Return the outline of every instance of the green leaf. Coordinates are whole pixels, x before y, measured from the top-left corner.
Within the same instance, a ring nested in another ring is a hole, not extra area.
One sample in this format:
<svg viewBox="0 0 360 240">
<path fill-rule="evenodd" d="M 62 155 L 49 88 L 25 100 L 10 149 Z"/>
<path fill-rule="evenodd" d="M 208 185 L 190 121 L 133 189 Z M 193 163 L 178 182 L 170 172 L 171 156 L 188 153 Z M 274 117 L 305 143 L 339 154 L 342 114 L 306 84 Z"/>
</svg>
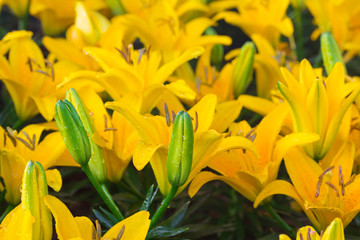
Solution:
<svg viewBox="0 0 360 240">
<path fill-rule="evenodd" d="M 173 228 L 162 226 L 158 226 L 149 231 L 148 236 L 148 238 L 170 237 L 175 236 L 188 230 L 188 228 Z"/>
<path fill-rule="evenodd" d="M 108 220 L 112 222 L 113 225 L 117 224 L 118 222 L 117 218 L 110 212 L 100 206 L 100 209 L 105 216 L 106 216 Z"/>
<path fill-rule="evenodd" d="M 102 226 L 103 226 L 108 229 L 110 229 L 114 224 L 110 221 L 112 220 L 110 220 L 99 211 L 95 209 L 93 209 L 93 212 L 95 216 Z"/>
<path fill-rule="evenodd" d="M 161 224 L 165 226 L 174 228 L 175 227 L 180 223 L 184 216 L 187 210 L 190 203 L 190 201 L 188 201 L 182 206 L 181 207 L 178 211 L 165 221 Z"/>
<path fill-rule="evenodd" d="M 140 209 L 141 212 L 143 210 L 148 211 L 149 208 L 154 198 L 157 193 L 158 189 L 158 186 L 155 191 L 155 193 L 153 189 L 154 189 L 154 185 L 151 185 L 147 193 L 144 201 Z"/>
</svg>

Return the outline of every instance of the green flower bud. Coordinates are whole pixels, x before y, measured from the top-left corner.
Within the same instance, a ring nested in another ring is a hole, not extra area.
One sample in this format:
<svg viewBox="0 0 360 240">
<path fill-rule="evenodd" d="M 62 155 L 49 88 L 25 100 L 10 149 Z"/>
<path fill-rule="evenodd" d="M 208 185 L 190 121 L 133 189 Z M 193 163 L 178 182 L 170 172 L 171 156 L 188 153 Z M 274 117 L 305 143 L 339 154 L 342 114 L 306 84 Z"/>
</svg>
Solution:
<svg viewBox="0 0 360 240">
<path fill-rule="evenodd" d="M 88 163 L 91 171 L 102 184 L 106 179 L 106 165 L 102 149 L 92 140 L 91 136 L 93 135 L 95 127 L 92 121 L 89 117 L 89 114 L 87 110 L 84 106 L 80 98 L 75 89 L 71 88 L 71 89 L 67 91 L 65 98 L 73 105 L 76 111 L 79 116 L 82 123 L 89 137 L 88 137 L 91 149 L 91 157 Z"/>
<path fill-rule="evenodd" d="M 324 64 L 327 74 L 329 75 L 332 69 L 337 62 L 341 62 L 343 64 L 346 74 L 346 69 L 342 56 L 341 52 L 335 40 L 330 32 L 323 32 L 321 35 L 320 41 L 321 47 L 321 51 Z"/>
<path fill-rule="evenodd" d="M 52 219 L 51 214 L 49 210 L 45 205 L 44 201 L 42 200 L 44 196 L 48 195 L 47 181 L 44 169 L 39 162 L 34 162 L 30 160 L 27 165 L 25 169 L 23 178 L 22 183 L 22 190 L 21 203 L 23 208 L 29 209 L 32 215 L 36 219 L 32 226 L 32 239 L 51 239 L 52 235 Z"/>
<path fill-rule="evenodd" d="M 176 187 L 183 185 L 187 180 L 191 171 L 193 154 L 194 133 L 190 116 L 184 111 L 180 111 L 177 115 L 174 122 L 173 130 L 171 140 L 169 147 L 167 162 L 167 173 L 168 179 L 171 184 Z"/>
<path fill-rule="evenodd" d="M 217 70 L 220 70 L 223 61 L 224 55 L 224 51 L 223 46 L 219 44 L 215 44 L 212 49 L 211 52 L 211 63 L 215 65 Z M 210 27 L 208 27 L 205 31 L 205 35 L 217 35 L 217 33 L 214 28 Z"/>
<path fill-rule="evenodd" d="M 122 4 L 121 0 L 106 0 L 106 2 L 110 8 L 114 16 L 116 15 L 120 15 L 126 13 L 126 12 Z"/>
<path fill-rule="evenodd" d="M 234 84 L 234 94 L 235 98 L 236 98 L 245 92 L 252 79 L 253 67 L 255 52 L 255 45 L 251 42 L 246 42 L 242 47 L 239 56 L 234 68 L 233 76 Z"/>
<path fill-rule="evenodd" d="M 55 119 L 60 132 L 62 136 L 66 146 L 68 150 L 76 162 L 82 166 L 87 165 L 91 155 L 91 149 L 88 137 L 80 118 L 71 103 L 66 100 L 60 100 L 56 103 L 55 112 Z"/>
</svg>

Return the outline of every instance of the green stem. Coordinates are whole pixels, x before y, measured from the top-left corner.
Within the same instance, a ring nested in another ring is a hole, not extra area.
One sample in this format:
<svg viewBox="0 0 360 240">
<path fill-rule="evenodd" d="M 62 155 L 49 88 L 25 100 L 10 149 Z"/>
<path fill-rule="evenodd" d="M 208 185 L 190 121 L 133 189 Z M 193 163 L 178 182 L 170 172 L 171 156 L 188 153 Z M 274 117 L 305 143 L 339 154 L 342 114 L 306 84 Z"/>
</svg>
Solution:
<svg viewBox="0 0 360 240">
<path fill-rule="evenodd" d="M 85 173 L 105 203 L 109 208 L 112 213 L 114 214 L 118 221 L 122 221 L 124 218 L 117 206 L 114 202 L 105 185 L 100 185 L 100 184 L 94 176 L 90 170 L 89 166 L 87 165 L 83 166 L 82 167 L 82 168 Z"/>
<path fill-rule="evenodd" d="M 18 29 L 21 30 L 26 30 L 26 28 L 28 21 L 29 16 L 30 2 L 32 1 L 28 0 L 24 16 L 20 17 L 18 23 Z"/>
<path fill-rule="evenodd" d="M 303 51 L 303 32 L 302 19 L 302 15 L 301 8 L 296 8 L 295 11 L 295 15 L 296 33 L 296 48 L 298 62 L 302 60 L 304 56 Z"/>
<path fill-rule="evenodd" d="M 21 125 L 25 122 L 21 119 L 17 119 L 17 121 L 12 125 L 12 129 L 17 130 L 20 126 L 21 128 Z"/>
<path fill-rule="evenodd" d="M 1 223 L 8 213 L 15 208 L 15 206 L 11 204 L 9 204 L 3 213 L 0 217 L 0 223 Z"/>
<path fill-rule="evenodd" d="M 295 237 L 295 235 L 292 228 L 283 220 L 273 208 L 270 204 L 270 203 L 264 205 L 265 208 L 274 220 L 276 220 L 281 227 L 286 231 L 287 231 L 289 235 L 293 238 Z"/>
<path fill-rule="evenodd" d="M 169 205 L 174 197 L 178 189 L 178 187 L 176 187 L 172 186 L 170 191 L 168 195 L 163 200 L 160 206 L 157 210 L 153 216 L 151 220 L 150 227 L 149 229 L 152 229 L 159 219 L 162 216 Z"/>
</svg>

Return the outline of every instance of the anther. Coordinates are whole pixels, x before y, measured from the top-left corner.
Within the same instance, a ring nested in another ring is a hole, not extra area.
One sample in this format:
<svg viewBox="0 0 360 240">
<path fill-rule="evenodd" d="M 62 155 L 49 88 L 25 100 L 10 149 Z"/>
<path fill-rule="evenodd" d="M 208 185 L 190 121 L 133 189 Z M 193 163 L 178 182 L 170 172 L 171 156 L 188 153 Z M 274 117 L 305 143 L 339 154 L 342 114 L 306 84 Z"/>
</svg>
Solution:
<svg viewBox="0 0 360 240">
<path fill-rule="evenodd" d="M 196 77 L 195 82 L 197 92 L 200 93 L 200 88 L 202 83 L 200 78 L 198 77 Z"/>
<path fill-rule="evenodd" d="M 109 131 L 117 131 L 117 129 L 116 128 L 112 128 L 111 126 L 111 128 L 107 127 L 107 117 L 105 113 L 104 115 L 104 121 L 105 125 L 104 132 Z"/>
<path fill-rule="evenodd" d="M 204 68 L 205 78 L 206 82 L 208 82 L 208 71 L 206 65 Z"/>
<path fill-rule="evenodd" d="M 317 184 L 316 193 L 315 197 L 318 197 L 320 193 L 320 189 L 322 182 L 323 178 L 325 174 L 333 169 L 334 169 L 335 166 L 332 166 L 330 167 L 325 170 L 324 171 L 319 177 L 319 180 Z"/>
<path fill-rule="evenodd" d="M 51 77 L 47 72 L 40 70 L 34 70 L 34 72 L 36 72 L 46 75 L 47 77 Z"/>
<path fill-rule="evenodd" d="M 11 141 L 14 146 L 15 148 L 16 146 L 16 140 L 14 136 L 14 132 L 16 132 L 9 127 L 6 127 L 7 131 L 7 135 Z"/>
<path fill-rule="evenodd" d="M 343 197 L 345 194 L 344 181 L 343 179 L 342 168 L 343 167 L 339 166 L 339 185 L 341 188 L 341 192 Z"/>
<path fill-rule="evenodd" d="M 146 53 L 148 60 L 150 56 L 151 45 L 146 49 Z"/>
<path fill-rule="evenodd" d="M 254 142 L 255 139 L 257 134 L 256 135 L 256 131 L 253 135 L 251 135 L 250 139 L 249 137 L 250 141 Z"/>
<path fill-rule="evenodd" d="M 49 60 L 45 59 L 45 64 L 50 67 L 51 71 L 51 75 L 53 83 L 55 80 L 54 69 L 53 65 Z"/>
<path fill-rule="evenodd" d="M 171 111 L 172 119 L 172 123 L 174 123 L 176 116 L 175 112 L 173 110 Z"/>
<path fill-rule="evenodd" d="M 27 64 L 29 65 L 29 68 L 31 72 L 33 71 L 31 58 L 28 58 Z"/>
<path fill-rule="evenodd" d="M 139 52 L 138 63 L 139 64 L 141 60 L 141 59 L 144 54 L 146 50 L 147 49 L 141 49 L 137 52 Z"/>
<path fill-rule="evenodd" d="M 164 109 L 166 121 L 167 126 L 169 127 L 171 124 L 170 116 L 167 104 L 166 103 L 165 101 L 164 103 Z"/>
<path fill-rule="evenodd" d="M 344 184 L 344 188 L 348 186 L 349 185 L 354 182 L 356 176 L 354 173 L 349 180 L 349 181 Z"/>
<path fill-rule="evenodd" d="M 231 131 L 229 131 L 225 136 L 225 138 L 232 136 L 231 135 Z"/>
<path fill-rule="evenodd" d="M 125 229 L 125 224 L 121 229 L 118 235 L 117 236 L 116 240 L 120 240 L 122 237 L 124 233 Z"/>
<path fill-rule="evenodd" d="M 325 183 L 335 191 L 337 197 L 339 197 L 339 192 L 334 185 L 329 182 L 325 181 Z"/>
<path fill-rule="evenodd" d="M 326 90 L 326 86 L 327 87 L 325 82 L 323 78 L 322 82 Z"/>
<path fill-rule="evenodd" d="M 196 110 L 195 113 L 195 125 L 194 132 L 196 132 L 198 128 L 198 114 Z"/>
<path fill-rule="evenodd" d="M 101 238 L 101 225 L 100 225 L 98 220 L 95 221 L 96 227 L 96 240 L 100 240 Z"/>
<path fill-rule="evenodd" d="M 304 240 L 302 234 L 302 233 L 299 234 L 300 240 Z"/>
</svg>

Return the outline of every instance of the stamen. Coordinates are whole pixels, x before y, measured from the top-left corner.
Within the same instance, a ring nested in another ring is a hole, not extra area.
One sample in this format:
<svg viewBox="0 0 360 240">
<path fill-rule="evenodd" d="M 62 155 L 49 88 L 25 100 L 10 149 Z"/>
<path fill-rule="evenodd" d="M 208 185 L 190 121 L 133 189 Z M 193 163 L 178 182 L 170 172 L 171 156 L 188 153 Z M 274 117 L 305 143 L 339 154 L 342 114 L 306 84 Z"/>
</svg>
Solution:
<svg viewBox="0 0 360 240">
<path fill-rule="evenodd" d="M 149 60 L 150 55 L 151 45 L 146 49 L 146 53 Z"/>
<path fill-rule="evenodd" d="M 144 54 L 146 50 L 147 49 L 140 49 L 139 51 L 138 64 L 140 63 L 141 59 Z"/>
<path fill-rule="evenodd" d="M 200 93 L 200 88 L 202 83 L 200 78 L 198 77 L 197 76 L 195 80 L 196 88 L 197 92 Z"/>
<path fill-rule="evenodd" d="M 124 233 L 125 229 L 125 224 L 121 229 L 118 235 L 117 236 L 116 240 L 120 240 L 122 237 Z"/>
<path fill-rule="evenodd" d="M 115 128 L 111 128 L 113 127 L 109 128 L 107 126 L 107 117 L 105 113 L 104 115 L 104 119 L 105 125 L 104 132 L 109 131 L 117 131 L 117 129 Z"/>
<path fill-rule="evenodd" d="M 232 136 L 231 135 L 231 131 L 229 131 L 225 136 L 225 138 Z"/>
<path fill-rule="evenodd" d="M 344 184 L 344 188 L 348 186 L 349 185 L 354 182 L 356 176 L 354 173 L 349 180 L 349 181 Z"/>
<path fill-rule="evenodd" d="M 7 131 L 7 135 L 11 141 L 15 148 L 17 144 L 16 145 L 16 140 L 14 136 L 14 132 L 16 132 L 9 127 L 6 127 Z"/>
<path fill-rule="evenodd" d="M 54 68 L 52 63 L 46 59 L 45 60 L 45 64 L 51 68 L 51 73 L 52 81 L 54 82 L 55 81 Z"/>
<path fill-rule="evenodd" d="M 255 139 L 257 135 L 256 132 L 249 138 L 252 142 L 255 140 Z"/>
<path fill-rule="evenodd" d="M 174 123 L 176 116 L 175 112 L 173 110 L 171 111 L 172 119 L 172 123 Z"/>
<path fill-rule="evenodd" d="M 340 165 L 339 168 L 339 185 L 341 188 L 341 192 L 343 197 L 345 194 L 344 183 L 342 171 L 342 167 Z"/>
<path fill-rule="evenodd" d="M 319 177 L 319 179 L 324 177 L 324 175 L 328 172 L 330 172 L 333 168 L 334 170 L 335 166 L 332 166 L 330 167 L 325 170 L 324 171 Z"/>
<path fill-rule="evenodd" d="M 212 85 L 216 80 L 216 69 L 214 65 L 212 68 L 213 73 L 212 76 Z"/>
<path fill-rule="evenodd" d="M 250 135 L 255 131 L 255 128 L 253 128 L 245 135 L 246 136 L 244 137 L 249 139 Z"/>
<path fill-rule="evenodd" d="M 198 128 L 198 114 L 196 110 L 195 113 L 195 125 L 194 132 L 196 132 Z"/>
<path fill-rule="evenodd" d="M 323 78 L 322 82 L 326 90 L 327 87 L 325 82 Z"/>
<path fill-rule="evenodd" d="M 124 52 L 118 48 L 116 47 L 114 48 L 120 53 L 127 63 L 129 63 L 127 60 L 127 58 Z"/>
<path fill-rule="evenodd" d="M 312 229 L 308 228 L 307 235 L 307 240 L 311 240 L 311 234 L 310 236 L 311 230 Z"/>
<path fill-rule="evenodd" d="M 334 185 L 333 185 L 329 182 L 325 181 L 325 183 L 335 191 L 337 197 L 339 197 L 339 192 Z"/>
<path fill-rule="evenodd" d="M 208 82 L 208 71 L 206 65 L 204 68 L 205 78 L 206 82 Z"/>
<path fill-rule="evenodd" d="M 100 225 L 98 220 L 95 221 L 96 227 L 96 239 L 99 240 L 101 239 L 101 225 Z"/>
<path fill-rule="evenodd" d="M 302 234 L 302 233 L 299 234 L 300 240 L 304 240 Z"/>
<path fill-rule="evenodd" d="M 34 70 L 34 72 L 36 72 L 46 75 L 47 77 L 51 77 L 47 72 L 40 70 Z"/>
<path fill-rule="evenodd" d="M 167 104 L 166 103 L 165 101 L 164 103 L 164 107 L 166 122 L 167 126 L 169 127 L 171 124 L 170 116 Z"/>
<path fill-rule="evenodd" d="M 29 68 L 32 73 L 33 70 L 32 65 L 31 61 L 32 63 L 31 58 L 28 58 L 27 64 L 29 65 Z"/>
<path fill-rule="evenodd" d="M 328 172 L 332 170 L 335 166 L 332 166 L 330 167 L 325 170 L 324 171 L 319 177 L 319 180 L 317 184 L 315 199 L 316 198 L 318 197 L 320 193 L 320 189 L 323 179 L 324 175 Z"/>
<path fill-rule="evenodd" d="M 322 239 L 324 232 L 324 230 L 321 230 L 320 235 L 320 239 Z"/>
</svg>

